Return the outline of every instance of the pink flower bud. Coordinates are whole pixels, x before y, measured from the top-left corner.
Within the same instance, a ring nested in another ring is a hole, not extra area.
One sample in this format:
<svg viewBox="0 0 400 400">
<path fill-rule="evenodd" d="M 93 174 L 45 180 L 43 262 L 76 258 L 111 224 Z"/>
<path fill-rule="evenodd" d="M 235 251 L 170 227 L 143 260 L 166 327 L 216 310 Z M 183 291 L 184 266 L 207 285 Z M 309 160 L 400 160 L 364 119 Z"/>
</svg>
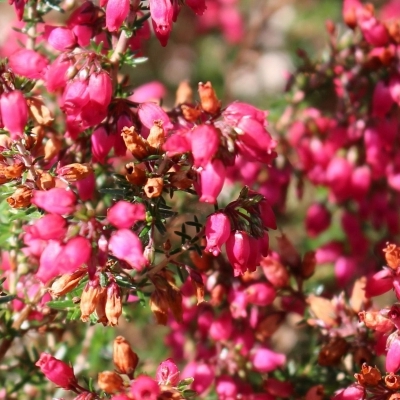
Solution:
<svg viewBox="0 0 400 400">
<path fill-rule="evenodd" d="M 207 8 L 205 0 L 186 0 L 186 5 L 190 7 L 197 15 L 203 15 L 203 14 Z"/>
<path fill-rule="evenodd" d="M 26 100 L 21 91 L 15 90 L 9 93 L 3 93 L 0 98 L 0 104 L 1 116 L 4 127 L 9 131 L 12 139 L 16 140 L 22 136 L 24 132 L 24 129 L 28 119 L 28 109 L 27 105 Z"/>
<path fill-rule="evenodd" d="M 46 86 L 49 91 L 53 92 L 57 89 L 61 88 L 65 86 L 67 81 L 66 75 L 69 68 L 73 65 L 71 60 L 63 54 L 61 54 L 53 63 L 49 65 L 45 74 Z"/>
<path fill-rule="evenodd" d="M 142 244 L 137 236 L 131 231 L 127 229 L 120 229 L 112 235 L 109 244 L 109 248 L 112 252 L 115 257 L 127 262 L 131 267 L 135 269 L 140 271 L 147 263 L 147 261 L 143 254 Z"/>
<path fill-rule="evenodd" d="M 156 379 L 159 385 L 173 386 L 177 386 L 178 382 L 180 381 L 179 372 L 178 368 L 171 358 L 168 359 L 160 363 L 157 369 L 156 374 Z"/>
<path fill-rule="evenodd" d="M 185 379 L 193 376 L 194 380 L 192 384 L 192 389 L 196 391 L 199 395 L 205 392 L 211 385 L 215 378 L 215 374 L 211 366 L 204 363 L 200 363 L 192 362 L 187 364 L 181 375 L 181 379 Z"/>
<path fill-rule="evenodd" d="M 314 203 L 307 209 L 306 220 L 305 222 L 306 226 L 307 234 L 311 237 L 315 237 L 328 228 L 330 224 L 331 215 L 325 206 L 319 203 Z"/>
<path fill-rule="evenodd" d="M 223 376 L 219 376 L 216 380 L 216 390 L 219 399 L 224 400 L 236 399 L 237 398 L 238 390 L 238 386 L 237 384 L 232 377 L 225 375 L 221 375 Z"/>
<path fill-rule="evenodd" d="M 100 124 L 100 126 L 96 128 L 93 132 L 91 136 L 92 151 L 93 157 L 93 161 L 101 163 L 104 163 L 106 157 L 110 151 L 114 144 L 115 136 L 108 133 L 104 126 Z"/>
<path fill-rule="evenodd" d="M 175 155 L 185 153 L 191 150 L 192 146 L 188 135 L 186 130 L 182 131 L 176 132 L 167 138 L 166 142 L 163 144 L 163 148 L 167 153 L 168 156 L 171 157 Z"/>
<path fill-rule="evenodd" d="M 393 286 L 393 278 L 392 271 L 388 269 L 384 269 L 376 273 L 372 276 L 368 278 L 365 289 L 366 296 L 371 297 L 378 296 L 391 290 Z"/>
<path fill-rule="evenodd" d="M 130 203 L 126 201 L 119 201 L 113 206 L 109 210 L 107 214 L 107 218 L 109 222 L 119 229 L 130 228 L 135 223 L 140 220 L 144 220 L 146 215 L 146 210 L 144 205 L 140 203 L 134 204 Z"/>
<path fill-rule="evenodd" d="M 133 93 L 128 99 L 134 102 L 141 103 L 154 101 L 162 99 L 166 94 L 166 90 L 165 86 L 161 83 L 157 81 L 153 81 L 146 83 L 135 88 Z"/>
<path fill-rule="evenodd" d="M 160 393 L 160 388 L 156 381 L 149 377 L 144 375 L 140 375 L 133 381 L 131 385 L 131 389 L 130 393 L 134 398 L 136 400 L 157 400 L 157 398 Z"/>
<path fill-rule="evenodd" d="M 40 257 L 40 264 L 36 277 L 44 283 L 61 274 L 73 272 L 89 261 L 91 253 L 91 245 L 88 239 L 78 236 L 69 240 L 66 245 L 61 245 L 58 241 L 50 240 Z"/>
<path fill-rule="evenodd" d="M 231 233 L 226 243 L 226 251 L 228 259 L 231 264 L 234 271 L 234 277 L 244 273 L 247 269 L 248 261 L 250 253 L 250 241 L 247 233 L 242 231 L 231 232 Z"/>
<path fill-rule="evenodd" d="M 357 400 L 364 399 L 365 397 L 365 388 L 358 384 L 353 384 L 348 387 L 339 391 L 338 390 L 332 398 L 332 400 Z"/>
<path fill-rule="evenodd" d="M 224 214 L 220 212 L 212 214 L 208 217 L 205 226 L 205 233 L 207 244 L 205 251 L 211 252 L 214 256 L 218 256 L 221 251 L 221 246 L 228 240 L 230 233 L 231 228 L 229 218 Z"/>
<path fill-rule="evenodd" d="M 226 171 L 225 167 L 222 161 L 218 159 L 214 159 L 213 161 L 207 164 L 201 172 L 200 176 L 201 184 L 201 196 L 199 200 L 202 202 L 215 203 L 219 194 L 221 191 L 225 181 Z"/>
<path fill-rule="evenodd" d="M 67 82 L 61 101 L 62 110 L 68 114 L 75 115 L 79 114 L 84 106 L 89 102 L 90 98 L 88 88 L 88 82 L 85 80 L 75 80 Z"/>
<path fill-rule="evenodd" d="M 375 87 L 373 95 L 372 104 L 372 115 L 376 117 L 384 117 L 390 110 L 394 102 L 392 96 L 391 96 L 389 87 L 382 81 L 378 81 Z"/>
<path fill-rule="evenodd" d="M 66 220 L 59 215 L 55 214 L 49 214 L 43 216 L 34 222 L 34 224 L 30 226 L 26 226 L 25 229 L 24 241 L 29 237 L 39 238 L 45 240 L 62 240 L 66 233 Z"/>
<path fill-rule="evenodd" d="M 272 286 L 267 283 L 259 282 L 260 283 L 255 283 L 249 286 L 246 290 L 247 298 L 247 302 L 254 305 L 259 306 L 266 306 L 271 304 L 275 299 L 276 295 L 276 291 Z"/>
<path fill-rule="evenodd" d="M 262 373 L 270 372 L 278 368 L 283 366 L 286 362 L 286 357 L 284 354 L 273 352 L 272 350 L 265 348 L 258 348 L 252 358 L 252 362 L 254 369 Z"/>
<path fill-rule="evenodd" d="M 340 256 L 336 261 L 334 267 L 335 275 L 336 279 L 339 286 L 343 287 L 355 276 L 357 269 L 357 260 L 353 257 Z"/>
<path fill-rule="evenodd" d="M 397 333 L 397 331 L 388 337 L 387 344 L 386 367 L 386 371 L 392 373 L 396 373 L 400 368 L 400 339 Z"/>
<path fill-rule="evenodd" d="M 152 22 L 157 37 L 162 45 L 162 46 L 166 46 L 172 27 L 173 17 L 174 11 L 172 2 L 169 0 L 149 0 L 150 11 Z"/>
<path fill-rule="evenodd" d="M 76 198 L 75 194 L 71 191 L 63 188 L 53 188 L 47 191 L 41 191 L 35 190 L 32 197 L 31 202 L 38 207 L 41 208 L 50 213 L 58 214 L 60 215 L 71 214 L 75 211 Z"/>
<path fill-rule="evenodd" d="M 92 172 L 90 172 L 89 175 L 82 179 L 81 179 L 74 183 L 78 192 L 79 197 L 81 201 L 85 201 L 92 200 L 95 193 L 96 183 L 95 178 L 95 174 Z"/>
<path fill-rule="evenodd" d="M 106 109 L 110 103 L 112 94 L 112 84 L 111 79 L 108 73 L 101 71 L 102 72 L 91 74 L 90 76 L 88 86 L 88 91 L 90 98 L 92 102 L 96 103 L 96 106 L 101 108 Z"/>
<path fill-rule="evenodd" d="M 210 338 L 211 338 L 215 341 L 225 341 L 229 339 L 233 331 L 233 322 L 232 317 L 230 311 L 224 311 L 218 318 L 213 321 L 210 327 L 209 334 Z"/>
<path fill-rule="evenodd" d="M 138 109 L 138 114 L 139 118 L 143 125 L 149 129 L 151 129 L 156 121 L 160 121 L 164 130 L 166 131 L 172 128 L 173 126 L 168 116 L 164 110 L 156 104 L 151 102 L 141 103 Z"/>
<path fill-rule="evenodd" d="M 51 46 L 55 49 L 60 51 L 64 51 L 72 49 L 76 46 L 77 41 L 75 36 L 73 32 L 68 28 L 64 27 L 60 27 L 45 25 L 44 33 L 44 37 Z"/>
<path fill-rule="evenodd" d="M 43 56 L 37 52 L 32 50 L 26 49 L 22 49 L 9 56 L 9 65 L 14 72 L 19 75 L 26 77 L 30 79 L 38 79 L 42 78 L 44 71 L 48 64 L 48 60 Z"/>
<path fill-rule="evenodd" d="M 106 10 L 106 28 L 111 32 L 118 31 L 124 21 L 129 14 L 130 4 L 130 0 L 108 0 Z"/>
<path fill-rule="evenodd" d="M 42 372 L 46 377 L 46 378 L 54 383 L 58 386 L 66 390 L 72 390 L 77 383 L 76 378 L 74 374 L 73 368 L 67 364 L 55 358 L 47 353 L 41 353 L 39 360 L 34 364 L 39 367 Z"/>
<path fill-rule="evenodd" d="M 259 203 L 260 214 L 263 224 L 266 228 L 269 228 L 275 230 L 277 227 L 275 215 L 269 202 L 265 199 Z"/>
<path fill-rule="evenodd" d="M 190 136 L 193 157 L 194 159 L 194 165 L 197 167 L 204 167 L 209 163 L 216 153 L 218 149 L 220 143 L 219 134 L 217 130 L 213 125 L 207 124 L 203 124 L 194 128 Z"/>
</svg>

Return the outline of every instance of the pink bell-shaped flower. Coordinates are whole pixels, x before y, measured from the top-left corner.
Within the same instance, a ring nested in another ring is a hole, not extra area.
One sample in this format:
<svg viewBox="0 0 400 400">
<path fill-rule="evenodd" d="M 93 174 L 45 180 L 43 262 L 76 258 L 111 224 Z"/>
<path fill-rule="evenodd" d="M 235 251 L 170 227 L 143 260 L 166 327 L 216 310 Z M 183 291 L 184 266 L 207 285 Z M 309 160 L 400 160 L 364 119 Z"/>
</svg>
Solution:
<svg viewBox="0 0 400 400">
<path fill-rule="evenodd" d="M 212 162 L 208 163 L 200 173 L 201 187 L 201 195 L 200 200 L 201 202 L 214 203 L 217 201 L 217 198 L 222 189 L 223 185 L 225 181 L 226 171 L 225 167 L 222 161 L 218 159 L 214 159 Z"/>
<path fill-rule="evenodd" d="M 77 381 L 72 367 L 62 361 L 55 358 L 47 353 L 41 353 L 39 360 L 34 364 L 39 367 L 42 372 L 46 377 L 49 380 L 58 386 L 66 390 L 70 390 L 74 388 L 77 383 Z"/>
<path fill-rule="evenodd" d="M 246 272 L 248 265 L 248 261 L 250 254 L 250 242 L 249 237 L 247 233 L 242 231 L 236 231 L 231 233 L 226 243 L 226 251 L 228 259 L 231 264 L 234 271 L 234 275 L 237 276 Z"/>
<path fill-rule="evenodd" d="M 178 368 L 171 358 L 168 359 L 160 363 L 157 369 L 156 374 L 156 379 L 159 385 L 176 386 L 180 379 L 179 372 Z"/>
<path fill-rule="evenodd" d="M 214 256 L 218 256 L 221 251 L 221 247 L 228 239 L 230 234 L 231 228 L 230 222 L 228 217 L 223 213 L 219 212 L 210 215 L 207 219 L 205 226 L 205 234 L 207 243 L 205 251 L 211 252 Z"/>
<path fill-rule="evenodd" d="M 28 109 L 27 105 L 26 100 L 21 91 L 17 90 L 7 93 L 3 93 L 0 98 L 0 108 L 2 121 L 4 126 L 10 133 L 12 139 L 15 140 L 19 139 L 24 133 L 24 129 L 28 119 Z"/>
<path fill-rule="evenodd" d="M 144 220 L 146 215 L 146 210 L 144 205 L 140 203 L 134 204 L 122 200 L 113 205 L 109 210 L 107 214 L 107 218 L 109 222 L 119 229 L 130 228 L 135 223 L 140 220 Z"/>
</svg>

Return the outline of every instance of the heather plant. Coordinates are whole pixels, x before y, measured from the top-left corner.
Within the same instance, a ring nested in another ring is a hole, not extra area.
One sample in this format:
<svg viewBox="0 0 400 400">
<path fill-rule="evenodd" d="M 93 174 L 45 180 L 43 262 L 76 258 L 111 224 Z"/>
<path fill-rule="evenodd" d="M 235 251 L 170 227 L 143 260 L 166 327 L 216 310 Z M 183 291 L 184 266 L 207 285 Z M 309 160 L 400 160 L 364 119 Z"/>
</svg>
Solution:
<svg viewBox="0 0 400 400">
<path fill-rule="evenodd" d="M 0 337 L 0 399 L 62 398 L 69 399 L 159 400 L 200 398 L 230 400 L 317 399 L 361 399 L 392 400 L 400 398 L 400 309 L 396 299 L 400 299 L 399 197 L 398 137 L 400 9 L 394 0 L 378 10 L 357 0 L 343 1 L 343 27 L 327 21 L 328 49 L 320 59 L 298 49 L 299 67 L 288 78 L 284 106 L 274 112 L 277 118 L 243 100 L 225 101 L 209 81 L 193 84 L 183 80 L 176 89 L 173 103 L 164 105 L 165 87 L 157 81 L 140 86 L 135 78 L 135 67 L 146 62 L 146 43 L 154 33 L 160 46 L 167 47 L 175 23 L 185 10 L 200 16 L 199 33 L 218 27 L 228 43 L 239 43 L 245 28 L 238 1 L 119 0 L 67 2 L 11 1 L 18 20 L 3 47 L 0 68 L 0 244 L 1 248 Z M 302 235 L 292 234 L 300 225 Z"/>
</svg>

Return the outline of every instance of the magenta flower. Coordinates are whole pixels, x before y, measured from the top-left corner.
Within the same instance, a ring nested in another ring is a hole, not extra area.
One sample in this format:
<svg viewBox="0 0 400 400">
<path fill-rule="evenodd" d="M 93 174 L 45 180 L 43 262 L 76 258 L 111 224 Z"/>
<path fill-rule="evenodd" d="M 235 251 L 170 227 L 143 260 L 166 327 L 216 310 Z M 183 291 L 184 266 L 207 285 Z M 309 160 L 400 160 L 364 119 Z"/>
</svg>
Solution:
<svg viewBox="0 0 400 400">
<path fill-rule="evenodd" d="M 51 239 L 41 254 L 39 268 L 36 277 L 44 283 L 61 274 L 73 272 L 89 261 L 91 253 L 91 245 L 88 239 L 78 236 L 71 239 L 64 245 Z"/>
<path fill-rule="evenodd" d="M 66 215 L 71 214 L 75 211 L 76 198 L 75 194 L 71 191 L 63 188 L 53 188 L 47 191 L 40 191 L 36 190 L 33 192 L 33 196 L 31 202 L 38 207 L 43 209 L 47 212 L 62 215 Z"/>
<path fill-rule="evenodd" d="M 397 331 L 389 336 L 387 342 L 386 368 L 386 372 L 395 373 L 400 369 L 400 339 Z"/>
<path fill-rule="evenodd" d="M 186 5 L 190 7 L 197 15 L 202 15 L 205 11 L 207 9 L 206 2 L 205 0 L 186 0 Z"/>
<path fill-rule="evenodd" d="M 205 167 L 211 160 L 215 155 L 218 149 L 220 143 L 219 134 L 217 130 L 213 125 L 207 124 L 203 124 L 194 128 L 190 135 L 191 144 L 194 161 L 194 165 L 197 167 Z"/>
<path fill-rule="evenodd" d="M 283 366 L 286 362 L 286 356 L 283 354 L 275 352 L 267 348 L 258 348 L 255 352 L 252 357 L 252 362 L 254 369 L 262 373 L 270 372 L 278 368 Z"/>
<path fill-rule="evenodd" d="M 156 381 L 149 377 L 144 375 L 140 375 L 133 381 L 131 385 L 131 389 L 130 393 L 134 396 L 135 400 L 157 400 L 157 397 L 160 393 L 160 388 Z"/>
<path fill-rule="evenodd" d="M 67 81 L 67 77 L 66 77 L 68 69 L 73 65 L 72 61 L 67 57 L 63 54 L 59 55 L 54 62 L 48 66 L 47 70 L 45 73 L 46 86 L 49 92 L 53 92 L 58 89 L 65 87 Z"/>
<path fill-rule="evenodd" d="M 213 322 L 210 327 L 209 331 L 209 335 L 213 340 L 218 342 L 221 341 L 225 341 L 230 338 L 233 331 L 233 320 L 231 314 L 229 310 L 222 312 Z"/>
<path fill-rule="evenodd" d="M 179 372 L 178 368 L 171 358 L 170 358 L 160 363 L 157 369 L 156 374 L 156 379 L 159 385 L 176 386 L 180 379 Z"/>
<path fill-rule="evenodd" d="M 48 60 L 43 56 L 37 52 L 33 50 L 26 49 L 22 49 L 9 56 L 9 65 L 14 72 L 19 75 L 24 76 L 30 79 L 39 79 L 43 77 L 43 73 L 46 68 L 48 64 Z"/>
<path fill-rule="evenodd" d="M 161 107 L 154 103 L 151 102 L 141 103 L 138 109 L 138 114 L 139 118 L 143 125 L 149 129 L 151 129 L 155 122 L 161 122 L 164 129 L 165 130 L 171 129 L 173 126 L 167 114 Z"/>
<path fill-rule="evenodd" d="M 4 126 L 10 133 L 12 139 L 15 140 L 19 139 L 23 134 L 28 118 L 28 109 L 25 97 L 20 90 L 15 90 L 8 93 L 3 93 L 0 98 L 0 108 L 2 121 Z"/>
<path fill-rule="evenodd" d="M 231 264 L 234 271 L 234 276 L 240 275 L 246 272 L 248 265 L 248 261 L 250 254 L 250 241 L 247 233 L 242 231 L 231 232 L 231 233 L 226 243 L 226 251 L 228 259 Z"/>
<path fill-rule="evenodd" d="M 201 187 L 201 195 L 200 200 L 201 202 L 214 203 L 217 201 L 217 198 L 222 189 L 223 185 L 225 181 L 226 171 L 225 167 L 222 161 L 218 159 L 214 159 L 212 162 L 208 163 L 200 173 Z"/>
<path fill-rule="evenodd" d="M 130 0 L 108 0 L 106 10 L 106 28 L 111 32 L 118 31 L 124 21 L 129 14 L 130 4 Z"/>
<path fill-rule="evenodd" d="M 111 79 L 108 73 L 102 71 L 100 72 L 91 74 L 89 79 L 88 90 L 90 100 L 94 103 L 96 107 L 99 107 L 103 109 L 107 109 L 111 101 L 112 93 L 112 84 Z"/>
<path fill-rule="evenodd" d="M 143 253 L 142 245 L 138 237 L 131 231 L 127 229 L 120 229 L 114 233 L 111 237 L 109 244 L 109 248 L 112 252 L 115 257 L 126 262 L 133 268 L 140 271 L 148 262 Z"/>
<path fill-rule="evenodd" d="M 166 46 L 172 27 L 174 12 L 173 3 L 169 0 L 149 0 L 150 12 L 155 33 L 160 42 L 162 46 Z"/>
<path fill-rule="evenodd" d="M 44 37 L 51 46 L 55 49 L 59 51 L 64 51 L 73 49 L 76 46 L 77 42 L 75 35 L 72 30 L 66 27 L 55 26 L 45 25 L 44 33 Z"/>
<path fill-rule="evenodd" d="M 335 394 L 332 398 L 332 400 L 360 400 L 365 399 L 365 388 L 358 384 L 353 384 L 343 389 L 336 392 Z"/>
<path fill-rule="evenodd" d="M 330 224 L 331 215 L 325 206 L 319 203 L 314 203 L 307 209 L 306 219 L 305 223 L 307 232 L 310 237 L 315 237 L 328 228 Z"/>
<path fill-rule="evenodd" d="M 272 304 L 276 297 L 276 292 L 274 288 L 270 284 L 263 282 L 259 282 L 251 285 L 246 289 L 247 301 L 248 303 L 253 304 L 257 306 L 266 306 Z"/>
<path fill-rule="evenodd" d="M 237 398 L 238 390 L 238 386 L 237 384 L 232 377 L 225 375 L 221 375 L 223 376 L 219 376 L 216 380 L 216 390 L 219 399 L 224 400 L 235 399 Z"/>
<path fill-rule="evenodd" d="M 93 132 L 91 136 L 91 140 L 93 157 L 93 161 L 101 163 L 104 163 L 106 157 L 112 148 L 115 140 L 115 136 L 108 133 L 106 129 L 103 125 L 99 125 Z"/>
<path fill-rule="evenodd" d="M 43 216 L 37 220 L 31 225 L 25 227 L 25 232 L 24 239 L 25 243 L 33 238 L 39 238 L 43 240 L 61 240 L 64 238 L 67 231 L 66 226 L 66 220 L 59 215 L 55 214 L 48 214 Z"/>
<path fill-rule="evenodd" d="M 55 358 L 47 353 L 41 353 L 39 360 L 37 361 L 35 365 L 38 366 L 47 379 L 54 383 L 58 386 L 66 390 L 70 390 L 74 388 L 77 383 L 77 381 L 72 367 L 62 361 Z"/>
<path fill-rule="evenodd" d="M 107 218 L 109 222 L 119 229 L 129 228 L 139 220 L 144 220 L 146 216 L 146 210 L 144 205 L 140 203 L 133 204 L 123 200 L 118 202 L 113 206 L 109 210 L 107 214 Z"/>
<path fill-rule="evenodd" d="M 218 256 L 221 251 L 221 247 L 228 239 L 230 234 L 231 228 L 229 218 L 223 213 L 219 212 L 210 215 L 207 219 L 205 226 L 205 234 L 207 242 L 206 246 L 205 251 L 211 252 L 214 256 Z"/>
</svg>

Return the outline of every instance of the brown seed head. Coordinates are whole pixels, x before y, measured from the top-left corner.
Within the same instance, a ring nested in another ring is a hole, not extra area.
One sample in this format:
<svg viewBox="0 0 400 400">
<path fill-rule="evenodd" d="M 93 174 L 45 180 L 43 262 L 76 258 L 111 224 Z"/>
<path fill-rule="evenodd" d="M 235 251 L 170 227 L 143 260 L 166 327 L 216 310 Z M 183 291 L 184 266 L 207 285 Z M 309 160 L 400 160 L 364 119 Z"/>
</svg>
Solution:
<svg viewBox="0 0 400 400">
<path fill-rule="evenodd" d="M 343 356 L 347 353 L 349 346 L 346 340 L 340 337 L 331 338 L 329 342 L 321 348 L 318 358 L 318 363 L 323 366 L 332 366 L 338 364 Z"/>
<path fill-rule="evenodd" d="M 140 186 L 144 185 L 146 181 L 147 180 L 145 171 L 133 163 L 132 162 L 125 165 L 126 173 L 126 179 L 131 183 L 135 185 Z"/>
<path fill-rule="evenodd" d="M 55 187 L 56 181 L 54 177 L 48 172 L 38 172 L 37 170 L 37 176 L 35 182 L 37 186 L 40 190 L 49 190 Z"/>
<path fill-rule="evenodd" d="M 385 384 L 388 388 L 392 390 L 396 390 L 400 389 L 400 376 L 392 373 L 390 374 L 385 376 L 384 380 Z"/>
<path fill-rule="evenodd" d="M 356 373 L 355 375 L 354 375 L 359 384 L 363 386 L 377 386 L 381 380 L 382 376 L 380 372 L 377 368 L 369 366 L 365 363 L 362 366 L 360 375 Z"/>
<path fill-rule="evenodd" d="M 42 99 L 38 97 L 31 97 L 27 99 L 27 103 L 29 110 L 30 114 L 35 121 L 40 125 L 49 125 L 54 119 L 52 116 L 50 111 L 44 103 Z"/>
<path fill-rule="evenodd" d="M 364 322 L 367 327 L 381 333 L 386 333 L 392 330 L 394 326 L 391 320 L 383 316 L 380 312 L 376 311 L 362 311 L 358 313 L 360 322 Z"/>
<path fill-rule="evenodd" d="M 150 130 L 149 137 L 148 135 L 147 141 L 150 147 L 150 149 L 149 149 L 151 153 L 158 153 L 159 150 L 165 142 L 165 134 L 164 130 L 162 126 L 162 121 L 154 121 L 154 124 Z"/>
<path fill-rule="evenodd" d="M 4 176 L 4 177 L 7 181 L 9 180 L 16 179 L 20 178 L 22 174 L 25 171 L 26 167 L 21 161 L 17 160 L 11 165 L 6 164 L 8 163 L 0 164 L 0 176 Z"/>
<path fill-rule="evenodd" d="M 132 377 L 138 364 L 139 359 L 136 353 L 132 349 L 130 345 L 125 338 L 121 336 L 117 336 L 114 341 L 113 350 L 113 361 L 117 369 L 121 374 L 125 374 Z"/>
<path fill-rule="evenodd" d="M 16 190 L 13 195 L 12 195 L 6 199 L 11 208 L 20 208 L 29 207 L 31 204 L 32 193 L 32 189 L 31 189 L 26 186 L 19 186 Z"/>
<path fill-rule="evenodd" d="M 212 114 L 216 114 L 220 111 L 221 103 L 218 99 L 214 90 L 210 82 L 206 82 L 205 84 L 199 82 L 198 89 L 202 109 L 206 112 Z"/>
<path fill-rule="evenodd" d="M 81 312 L 81 320 L 86 323 L 89 319 L 89 316 L 95 311 L 97 303 L 99 299 L 105 288 L 101 287 L 97 277 L 92 280 L 89 280 L 84 289 L 81 296 L 80 306 Z"/>
<path fill-rule="evenodd" d="M 144 187 L 145 195 L 149 198 L 159 197 L 162 193 L 163 187 L 163 179 L 160 177 L 156 177 L 154 178 L 148 178 L 146 183 Z"/>
<path fill-rule="evenodd" d="M 150 308 L 154 315 L 158 324 L 162 325 L 166 325 L 168 320 L 168 302 L 164 293 L 164 291 L 159 290 L 155 290 L 152 294 L 150 300 Z"/>
<path fill-rule="evenodd" d="M 183 104 L 182 103 L 181 108 L 182 114 L 185 120 L 189 121 L 190 122 L 194 122 L 199 119 L 202 113 L 202 111 L 198 106 L 194 106 Z"/>
<path fill-rule="evenodd" d="M 119 287 L 114 281 L 107 287 L 106 296 L 105 313 L 109 322 L 109 326 L 114 326 L 118 325 L 118 320 L 122 313 L 122 301 Z"/>
<path fill-rule="evenodd" d="M 127 148 L 138 161 L 148 156 L 148 152 L 147 148 L 148 146 L 146 140 L 137 133 L 134 127 L 124 127 L 121 134 Z"/>
<path fill-rule="evenodd" d="M 120 392 L 123 388 L 123 380 L 120 375 L 119 376 L 116 372 L 110 371 L 105 371 L 98 374 L 98 384 L 101 390 L 105 391 L 107 393 L 112 394 L 118 392 Z"/>
<path fill-rule="evenodd" d="M 175 105 L 177 105 L 185 103 L 192 103 L 193 101 L 193 91 L 188 81 L 184 80 L 184 81 L 180 82 L 176 92 L 176 96 Z"/>
<path fill-rule="evenodd" d="M 57 155 L 60 151 L 62 147 L 62 141 L 56 137 L 54 136 L 47 140 L 45 145 L 44 146 L 44 161 L 49 161 Z"/>
<path fill-rule="evenodd" d="M 383 249 L 384 255 L 385 253 L 385 258 L 388 266 L 394 270 L 398 270 L 397 269 L 400 265 L 400 247 L 399 247 L 394 244 L 387 243 L 385 249 Z"/>
<path fill-rule="evenodd" d="M 82 278 L 86 275 L 87 271 L 85 267 L 72 273 L 63 275 L 55 281 L 53 283 L 49 291 L 50 294 L 55 297 L 58 297 L 66 294 L 73 290 L 78 285 Z"/>
<path fill-rule="evenodd" d="M 79 181 L 86 178 L 93 172 L 93 167 L 88 164 L 72 163 L 57 169 L 58 176 L 69 182 L 74 182 Z"/>
</svg>

